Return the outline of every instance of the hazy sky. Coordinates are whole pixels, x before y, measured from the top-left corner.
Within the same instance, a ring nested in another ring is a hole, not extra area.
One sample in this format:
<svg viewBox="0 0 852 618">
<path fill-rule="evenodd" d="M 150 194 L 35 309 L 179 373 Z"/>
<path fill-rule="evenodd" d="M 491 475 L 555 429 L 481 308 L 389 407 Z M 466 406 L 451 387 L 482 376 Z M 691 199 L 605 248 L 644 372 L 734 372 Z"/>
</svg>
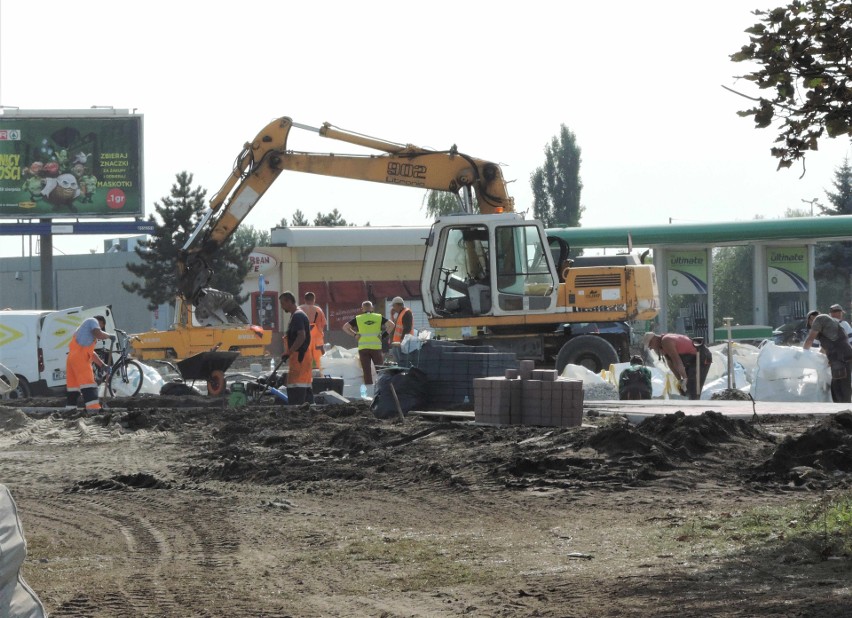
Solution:
<svg viewBox="0 0 852 618">
<path fill-rule="evenodd" d="M 800 166 L 778 172 L 770 152 L 776 132 L 754 129 L 752 120 L 736 116 L 749 102 L 723 89 L 722 84 L 754 94 L 746 82 L 733 79 L 746 68 L 728 60 L 748 39 L 743 30 L 757 21 L 751 10 L 782 5 L 786 1 L 720 0 L 710 4 L 669 0 L 589 2 L 469 2 L 389 3 L 256 1 L 239 3 L 151 0 L 147 2 L 2 0 L 0 7 L 0 105 L 31 109 L 86 109 L 94 105 L 133 109 L 144 115 L 145 197 L 147 211 L 170 191 L 176 173 L 187 170 L 210 197 L 225 180 L 241 147 L 271 120 L 282 115 L 315 127 L 325 122 L 384 139 L 438 149 L 457 144 L 461 152 L 501 163 L 518 210 L 531 210 L 530 174 L 544 162 L 543 149 L 564 123 L 575 134 L 582 151 L 583 227 L 737 220 L 782 217 L 786 209 L 807 207 L 801 199 L 825 198 L 835 170 L 850 152 L 848 140 L 825 141 L 808 159 L 805 177 Z M 310 218 L 337 208 L 348 222 L 360 224 L 427 225 L 420 190 L 285 172 L 251 213 L 245 223 L 267 229 L 299 208 Z M 347 153 L 354 147 L 294 129 L 287 145 L 295 150 Z M 54 238 L 55 253 L 81 253 L 103 245 L 100 237 Z M 21 255 L 21 237 L 2 237 L 0 256 Z"/>
</svg>

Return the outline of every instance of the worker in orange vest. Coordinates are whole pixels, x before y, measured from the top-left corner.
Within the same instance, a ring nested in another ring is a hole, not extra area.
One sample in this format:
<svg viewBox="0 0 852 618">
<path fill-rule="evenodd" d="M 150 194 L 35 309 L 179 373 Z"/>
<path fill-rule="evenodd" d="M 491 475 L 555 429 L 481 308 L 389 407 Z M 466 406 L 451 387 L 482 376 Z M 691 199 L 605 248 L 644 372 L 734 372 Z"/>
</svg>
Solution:
<svg viewBox="0 0 852 618">
<path fill-rule="evenodd" d="M 411 309 L 406 307 L 402 298 L 398 296 L 393 298 L 391 309 L 391 321 L 394 322 L 394 329 L 392 334 L 391 347 L 394 358 L 398 365 L 403 365 L 410 366 L 410 356 L 402 351 L 401 345 L 405 335 L 414 335 L 413 316 Z"/>
<path fill-rule="evenodd" d="M 75 410 L 81 394 L 87 412 L 99 412 L 101 408 L 98 395 L 98 386 L 95 380 L 92 364 L 96 364 L 101 370 L 107 366 L 94 350 L 98 341 L 108 339 L 115 340 L 115 335 L 106 332 L 106 321 L 104 316 L 98 315 L 83 321 L 71 337 L 66 364 L 66 389 L 67 397 L 65 410 Z"/>
<path fill-rule="evenodd" d="M 324 334 L 327 324 L 326 316 L 321 308 L 315 304 L 316 298 L 314 293 L 309 291 L 304 294 L 304 303 L 298 307 L 307 315 L 310 322 L 311 348 L 312 360 L 314 369 L 319 371 L 322 369 L 321 362 L 321 358 L 324 353 Z"/>
<path fill-rule="evenodd" d="M 305 403 L 313 403 L 312 378 L 310 349 L 311 339 L 310 328 L 307 316 L 296 304 L 296 298 L 290 291 L 284 291 L 279 296 L 280 307 L 283 311 L 290 314 L 290 319 L 285 337 L 286 350 L 281 359 L 288 362 L 287 389 L 288 401 L 290 405 L 299 405 Z"/>
</svg>

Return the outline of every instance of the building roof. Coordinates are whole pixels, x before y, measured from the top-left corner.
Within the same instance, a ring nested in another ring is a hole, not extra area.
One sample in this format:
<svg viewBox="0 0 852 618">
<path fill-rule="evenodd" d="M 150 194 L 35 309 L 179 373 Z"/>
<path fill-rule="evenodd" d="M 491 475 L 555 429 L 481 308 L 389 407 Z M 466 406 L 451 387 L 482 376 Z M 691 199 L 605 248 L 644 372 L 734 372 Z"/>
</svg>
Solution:
<svg viewBox="0 0 852 618">
<path fill-rule="evenodd" d="M 351 246 L 389 246 L 398 245 L 407 246 L 424 244 L 430 230 L 428 226 L 419 227 L 393 226 L 383 227 L 371 226 L 361 227 L 339 226 L 328 227 L 306 226 L 300 227 L 272 228 L 271 233 L 271 246 L 302 247 Z"/>
</svg>

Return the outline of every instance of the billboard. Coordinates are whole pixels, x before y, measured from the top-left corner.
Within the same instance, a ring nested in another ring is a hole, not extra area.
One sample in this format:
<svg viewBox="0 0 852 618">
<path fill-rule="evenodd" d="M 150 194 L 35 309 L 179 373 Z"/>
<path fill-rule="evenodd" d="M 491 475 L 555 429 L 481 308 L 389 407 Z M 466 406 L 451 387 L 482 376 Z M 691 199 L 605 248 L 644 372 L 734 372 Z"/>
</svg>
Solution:
<svg viewBox="0 0 852 618">
<path fill-rule="evenodd" d="M 67 117 L 46 114 L 42 116 L 9 114 L 0 115 L 0 218 L 28 219 L 89 216 L 97 218 L 143 216 L 142 115 L 82 115 L 78 112 Z"/>
<path fill-rule="evenodd" d="M 708 294 L 708 269 L 709 263 L 707 250 L 698 251 L 669 251 L 668 258 L 669 291 L 673 294 Z"/>
<path fill-rule="evenodd" d="M 767 249 L 768 292 L 808 292 L 809 270 L 807 247 L 800 246 L 798 247 L 771 247 Z"/>
</svg>

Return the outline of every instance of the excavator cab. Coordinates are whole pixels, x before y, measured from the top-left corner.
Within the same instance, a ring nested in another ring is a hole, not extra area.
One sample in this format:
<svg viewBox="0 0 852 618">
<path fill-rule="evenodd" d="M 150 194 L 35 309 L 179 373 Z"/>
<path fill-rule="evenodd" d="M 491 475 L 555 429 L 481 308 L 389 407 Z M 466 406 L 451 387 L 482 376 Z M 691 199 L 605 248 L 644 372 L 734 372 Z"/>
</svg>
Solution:
<svg viewBox="0 0 852 618">
<path fill-rule="evenodd" d="M 425 311 L 435 318 L 474 318 L 552 312 L 557 305 L 558 278 L 544 230 L 539 222 L 525 220 L 518 213 L 452 216 L 438 220 L 433 226 L 429 235 L 421 280 Z"/>
</svg>

